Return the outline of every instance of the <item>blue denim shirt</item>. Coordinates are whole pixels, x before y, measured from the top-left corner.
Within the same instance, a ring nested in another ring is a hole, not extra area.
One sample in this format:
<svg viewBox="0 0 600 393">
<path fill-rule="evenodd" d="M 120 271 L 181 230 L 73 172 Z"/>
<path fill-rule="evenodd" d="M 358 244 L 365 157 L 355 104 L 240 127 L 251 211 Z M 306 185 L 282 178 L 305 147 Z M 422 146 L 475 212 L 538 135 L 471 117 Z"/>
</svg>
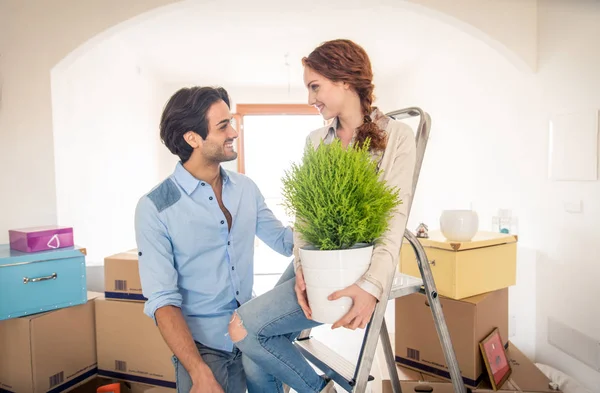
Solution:
<svg viewBox="0 0 600 393">
<path fill-rule="evenodd" d="M 227 333 L 229 320 L 237 307 L 251 299 L 253 284 L 253 263 L 255 235 L 276 251 L 286 256 L 291 256 L 293 251 L 293 237 L 291 228 L 283 226 L 267 206 L 256 184 L 246 176 L 221 169 L 223 180 L 222 196 L 224 205 L 232 215 L 232 227 L 229 231 L 226 219 L 209 184 L 195 178 L 178 162 L 173 174 L 139 200 L 135 214 L 135 228 L 139 259 L 139 269 L 143 293 L 146 298 L 145 313 L 153 319 L 157 309 L 169 305 L 179 307 L 195 340 L 207 346 L 232 352 L 233 344 Z"/>
</svg>

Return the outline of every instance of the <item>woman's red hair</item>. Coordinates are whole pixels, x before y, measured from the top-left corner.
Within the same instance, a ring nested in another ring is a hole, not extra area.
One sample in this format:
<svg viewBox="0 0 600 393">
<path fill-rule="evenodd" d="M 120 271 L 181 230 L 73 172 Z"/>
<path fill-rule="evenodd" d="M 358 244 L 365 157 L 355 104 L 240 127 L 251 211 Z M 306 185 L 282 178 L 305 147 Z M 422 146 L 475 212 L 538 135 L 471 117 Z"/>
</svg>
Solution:
<svg viewBox="0 0 600 393">
<path fill-rule="evenodd" d="M 370 60 L 365 50 L 357 44 L 349 40 L 343 39 L 338 39 L 325 42 L 312 51 L 308 56 L 302 59 L 302 64 L 309 67 L 326 78 L 334 82 L 344 82 L 349 84 L 359 96 L 364 123 L 357 129 L 356 142 L 361 147 L 367 138 L 370 138 L 370 150 L 384 150 L 387 142 L 386 134 L 372 121 L 370 116 L 373 110 L 372 104 L 374 100 L 373 74 Z"/>
</svg>

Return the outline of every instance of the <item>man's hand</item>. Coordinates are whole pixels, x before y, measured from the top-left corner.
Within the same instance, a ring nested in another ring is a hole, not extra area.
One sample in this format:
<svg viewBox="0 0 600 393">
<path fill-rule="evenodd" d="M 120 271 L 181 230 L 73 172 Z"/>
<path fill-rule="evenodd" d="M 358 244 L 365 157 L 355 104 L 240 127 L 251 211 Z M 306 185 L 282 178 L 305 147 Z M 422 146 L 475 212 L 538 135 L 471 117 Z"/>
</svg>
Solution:
<svg viewBox="0 0 600 393">
<path fill-rule="evenodd" d="M 363 330 L 370 320 L 374 310 L 377 300 L 374 296 L 364 290 L 357 285 L 354 284 L 344 289 L 334 292 L 327 298 L 330 300 L 335 300 L 344 297 L 350 297 L 353 301 L 353 305 L 346 315 L 332 325 L 332 330 L 342 326 L 349 329 L 354 330 L 359 327 Z"/>
<path fill-rule="evenodd" d="M 192 379 L 192 387 L 189 393 L 224 393 L 224 391 L 220 384 L 217 381 L 209 367 L 207 365 L 203 365 L 197 372 L 191 375 Z"/>
<path fill-rule="evenodd" d="M 296 272 L 296 276 L 295 291 L 297 296 L 298 302 L 304 313 L 307 319 L 312 319 L 312 315 L 311 310 L 308 303 L 306 291 L 306 285 L 303 276 L 302 268 L 300 266 Z"/>
</svg>

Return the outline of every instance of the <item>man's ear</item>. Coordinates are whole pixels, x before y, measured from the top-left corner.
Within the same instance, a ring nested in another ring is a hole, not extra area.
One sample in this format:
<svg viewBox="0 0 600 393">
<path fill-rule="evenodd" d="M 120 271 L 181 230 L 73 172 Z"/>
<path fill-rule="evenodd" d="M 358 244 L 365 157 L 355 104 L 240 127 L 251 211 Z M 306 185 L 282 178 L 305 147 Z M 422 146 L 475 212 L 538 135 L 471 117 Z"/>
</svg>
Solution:
<svg viewBox="0 0 600 393">
<path fill-rule="evenodd" d="M 201 143 L 201 139 L 199 135 L 193 131 L 189 131 L 184 134 L 184 139 L 193 149 L 200 147 Z"/>
</svg>

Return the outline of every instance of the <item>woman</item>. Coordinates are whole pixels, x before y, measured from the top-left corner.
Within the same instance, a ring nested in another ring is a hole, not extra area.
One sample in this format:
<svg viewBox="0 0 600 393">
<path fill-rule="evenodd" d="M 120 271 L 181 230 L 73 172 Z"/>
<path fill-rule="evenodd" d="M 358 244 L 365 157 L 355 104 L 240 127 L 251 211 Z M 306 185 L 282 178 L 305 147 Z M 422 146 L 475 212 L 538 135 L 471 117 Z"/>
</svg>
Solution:
<svg viewBox="0 0 600 393">
<path fill-rule="evenodd" d="M 373 76 L 370 61 L 363 48 L 350 40 L 334 40 L 323 43 L 302 60 L 304 67 L 304 81 L 309 93 L 309 103 L 318 108 L 325 120 L 333 120 L 330 125 L 312 132 L 308 138 L 316 148 L 321 143 L 329 143 L 338 137 L 346 148 L 350 144 L 362 145 L 368 137 L 373 160 L 377 160 L 381 180 L 399 188 L 403 202 L 392 218 L 389 229 L 375 245 L 368 271 L 357 283 L 330 296 L 331 300 L 346 296 L 353 298 L 353 306 L 348 313 L 333 325 L 334 329 L 342 326 L 351 329 L 364 328 L 369 321 L 386 282 L 393 278 L 406 224 L 408 202 L 412 196 L 412 183 L 416 152 L 413 133 L 408 126 L 386 116 L 373 105 Z M 311 311 L 308 305 L 298 248 L 305 244 L 296 232 L 294 250 L 294 263 L 287 269 L 274 289 L 241 306 L 230 322 L 229 334 L 234 343 L 243 353 L 243 364 L 246 371 L 249 393 L 282 391 L 282 382 L 298 392 L 335 392 L 333 381 L 319 376 L 292 343 L 301 330 L 317 327 L 319 323 L 311 320 Z M 259 368 L 269 373 L 265 375 Z"/>
</svg>

